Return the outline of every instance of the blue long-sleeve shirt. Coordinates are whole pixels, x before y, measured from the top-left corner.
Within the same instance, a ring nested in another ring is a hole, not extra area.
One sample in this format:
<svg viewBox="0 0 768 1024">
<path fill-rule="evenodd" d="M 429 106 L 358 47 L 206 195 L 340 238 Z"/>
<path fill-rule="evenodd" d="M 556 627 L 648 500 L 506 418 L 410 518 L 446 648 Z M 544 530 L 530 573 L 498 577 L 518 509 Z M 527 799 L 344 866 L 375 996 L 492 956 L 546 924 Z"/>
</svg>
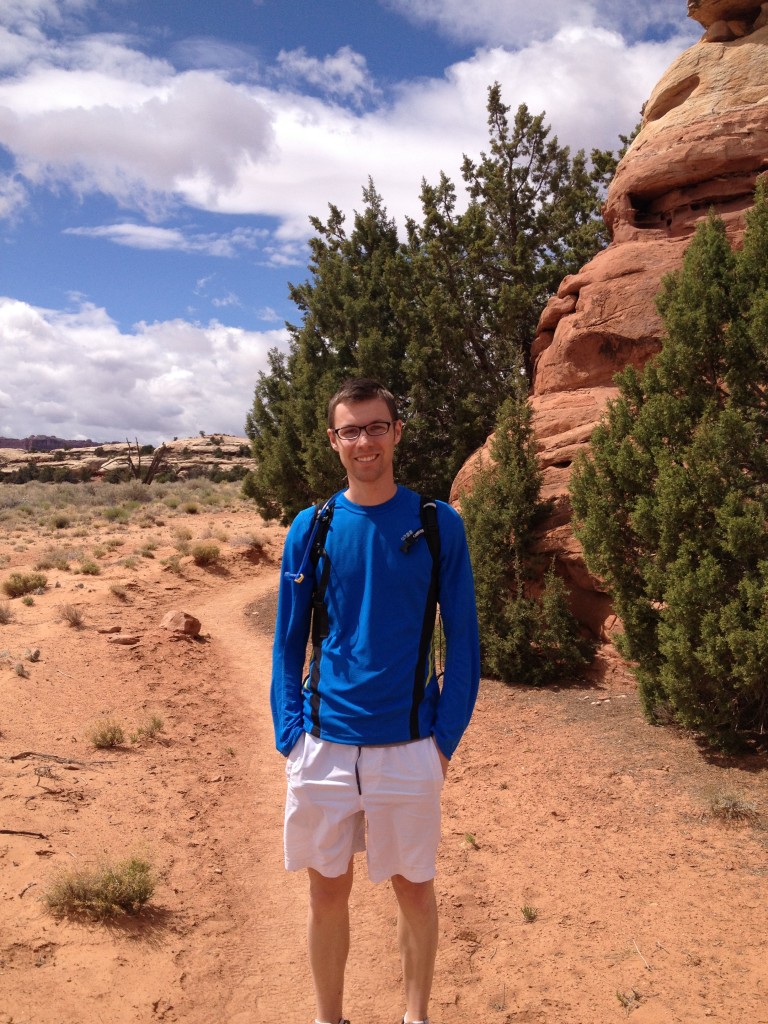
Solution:
<svg viewBox="0 0 768 1024">
<path fill-rule="evenodd" d="M 303 731 L 334 742 L 359 745 L 387 744 L 412 740 L 414 712 L 419 737 L 434 736 L 440 750 L 450 759 L 470 719 L 478 692 L 480 656 L 473 580 L 462 519 L 448 504 L 436 502 L 440 538 L 439 603 L 446 643 L 444 675 L 439 685 L 431 655 L 424 666 L 423 686 L 413 687 L 433 561 L 425 535 L 405 552 L 401 550 L 404 535 L 421 527 L 419 494 L 399 486 L 395 496 L 381 505 L 359 506 L 338 495 L 325 545 L 331 568 L 325 597 L 330 634 L 323 640 L 312 685 L 304 674 L 315 573 L 322 572 L 323 558 L 315 569 L 309 562 L 303 583 L 295 583 L 285 574 L 298 572 L 312 528 L 314 509 L 306 509 L 295 518 L 285 542 L 274 644 L 271 701 L 277 748 L 286 756 Z"/>
</svg>

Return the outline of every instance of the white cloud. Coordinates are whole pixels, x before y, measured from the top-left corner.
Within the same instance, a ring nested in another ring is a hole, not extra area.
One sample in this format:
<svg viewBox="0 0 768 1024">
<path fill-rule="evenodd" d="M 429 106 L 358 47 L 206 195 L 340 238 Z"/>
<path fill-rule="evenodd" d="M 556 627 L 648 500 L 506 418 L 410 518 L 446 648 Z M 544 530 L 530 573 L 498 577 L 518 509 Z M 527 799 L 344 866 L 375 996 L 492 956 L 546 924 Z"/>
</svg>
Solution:
<svg viewBox="0 0 768 1024">
<path fill-rule="evenodd" d="M 32 72 L 29 76 L 0 84 L 0 143 L 14 153 L 20 173 L 36 184 L 66 183 L 77 192 L 102 191 L 128 206 L 149 211 L 182 195 L 204 207 L 214 204 L 219 191 L 234 184 L 245 161 L 261 160 L 270 153 L 271 135 L 269 114 L 259 97 L 208 72 L 189 72 L 167 78 L 161 85 L 105 77 L 103 72 L 49 69 Z"/>
<path fill-rule="evenodd" d="M 273 157 L 268 161 L 246 161 L 233 185 L 220 188 L 216 198 L 219 212 L 257 211 L 280 219 L 276 240 L 280 246 L 306 236 L 308 212 L 323 216 L 330 201 L 348 213 L 361 206 L 361 189 L 371 175 L 390 213 L 400 221 L 405 214 L 417 215 L 421 178 L 436 181 L 442 169 L 459 184 L 462 154 L 475 156 L 488 147 L 485 106 L 488 86 L 498 79 L 504 100 L 513 110 L 524 101 L 535 115 L 543 110 L 555 135 L 574 148 L 616 148 L 619 134 L 631 131 L 639 119 L 641 107 L 661 73 L 680 50 L 674 42 L 627 45 L 618 34 L 601 29 L 570 28 L 517 52 L 497 48 L 477 51 L 472 58 L 450 66 L 442 78 L 402 84 L 392 102 L 360 115 L 294 94 L 269 97 L 274 137 Z M 272 256 L 273 263 L 291 262 L 296 254 L 278 249 Z"/>
<path fill-rule="evenodd" d="M 343 46 L 334 54 L 321 59 L 309 56 L 304 47 L 289 51 L 281 50 L 277 58 L 278 67 L 283 77 L 292 82 L 304 82 L 319 89 L 332 97 L 350 100 L 355 103 L 361 103 L 364 98 L 377 92 L 369 74 L 365 57 L 358 53 L 348 46 Z"/>
<path fill-rule="evenodd" d="M 463 0 L 385 0 L 385 4 L 415 23 L 432 25 L 447 36 L 461 41 L 490 46 L 503 45 L 523 49 L 530 41 L 550 38 L 564 27 L 605 27 L 619 31 L 629 40 L 641 39 L 650 29 L 663 34 L 678 33 L 693 37 L 694 32 L 686 18 L 682 3 L 674 5 L 668 0 L 649 0 L 643 3 L 627 3 L 617 0 L 540 0 L 533 4 L 526 0 L 475 0 L 471 4 Z"/>
<path fill-rule="evenodd" d="M 23 185 L 15 175 L 0 175 L 0 220 L 10 218 L 25 205 L 27 198 L 27 192 Z"/>
<path fill-rule="evenodd" d="M 225 296 L 219 297 L 215 297 L 211 300 L 213 305 L 218 308 L 233 307 L 241 307 L 242 303 L 238 296 L 232 292 L 228 292 Z"/>
<path fill-rule="evenodd" d="M 215 321 L 203 326 L 181 320 L 137 324 L 131 333 L 122 333 L 105 311 L 87 303 L 70 312 L 41 309 L 16 300 L 0 297 L 0 335 L 3 340 L 4 372 L 0 432 L 22 437 L 30 433 L 53 433 L 67 437 L 86 436 L 103 441 L 139 436 L 142 441 L 155 443 L 173 436 L 195 436 L 200 429 L 242 434 L 259 370 L 266 368 L 269 349 L 286 345 L 286 330 L 255 332 L 225 326 Z"/>
<path fill-rule="evenodd" d="M 361 188 L 371 175 L 393 215 L 417 214 L 421 177 L 435 180 L 442 169 L 456 180 L 463 152 L 474 156 L 486 145 L 485 100 L 487 87 L 498 78 L 510 107 L 525 101 L 535 114 L 543 110 L 561 140 L 576 147 L 611 146 L 636 123 L 641 106 L 666 65 L 680 52 L 680 41 L 628 44 L 618 33 L 583 25 L 570 26 L 514 51 L 495 45 L 447 68 L 442 77 L 400 83 L 389 99 L 364 112 L 286 89 L 230 81 L 212 70 L 177 73 L 168 63 L 148 58 L 120 37 L 88 37 L 50 53 L 51 42 L 41 43 L 37 59 L 0 82 L 0 141 L 14 157 L 19 173 L 37 186 L 68 187 L 81 194 L 102 193 L 156 221 L 168 217 L 180 203 L 214 212 L 266 215 L 277 219 L 276 238 L 266 261 L 282 267 L 304 259 L 304 252 L 290 248 L 291 243 L 306 236 L 310 212 L 322 216 L 330 201 L 349 212 L 360 204 Z M 332 56 L 317 60 L 300 51 L 283 54 L 282 68 L 346 92 L 370 88 L 363 58 L 344 48 Z M 587 5 L 543 0 L 543 5 L 510 8 L 512 17 L 538 17 L 535 11 L 566 12 L 587 24 Z M 109 237 L 124 244 L 185 246 L 187 239 L 133 230 L 121 236 L 113 228 Z M 446 17 L 471 5 L 424 1 L 418 9 Z M 477 19 L 502 20 L 499 5 L 486 0 L 477 9 Z"/>
<path fill-rule="evenodd" d="M 248 228 L 239 228 L 223 234 L 186 234 L 179 229 L 163 228 L 152 225 L 125 222 L 116 224 L 91 227 L 67 228 L 64 233 L 83 237 L 106 239 L 123 246 L 145 250 L 197 253 L 220 257 L 234 257 L 246 250 L 256 249 L 263 241 L 267 234 L 266 229 Z"/>
<path fill-rule="evenodd" d="M 57 26 L 61 25 L 69 16 L 81 14 L 94 5 L 97 0 L 3 0 L 1 15 L 3 23 L 19 30 L 28 31 L 43 24 Z"/>
</svg>

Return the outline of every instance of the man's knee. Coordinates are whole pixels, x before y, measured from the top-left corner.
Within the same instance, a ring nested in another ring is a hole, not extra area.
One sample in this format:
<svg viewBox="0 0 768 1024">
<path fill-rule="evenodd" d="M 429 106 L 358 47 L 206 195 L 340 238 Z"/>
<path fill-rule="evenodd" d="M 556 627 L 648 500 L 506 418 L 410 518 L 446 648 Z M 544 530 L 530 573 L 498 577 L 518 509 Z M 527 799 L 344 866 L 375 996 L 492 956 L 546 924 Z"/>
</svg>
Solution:
<svg viewBox="0 0 768 1024">
<path fill-rule="evenodd" d="M 424 882 L 413 882 L 400 875 L 393 875 L 391 880 L 395 894 L 401 906 L 406 906 L 425 911 L 433 908 L 435 904 L 434 879 L 430 879 Z"/>
<path fill-rule="evenodd" d="M 308 868 L 310 903 L 314 911 L 330 910 L 347 904 L 351 892 L 353 875 L 351 862 L 348 870 L 342 875 L 333 877 L 325 876 L 313 869 Z"/>
</svg>

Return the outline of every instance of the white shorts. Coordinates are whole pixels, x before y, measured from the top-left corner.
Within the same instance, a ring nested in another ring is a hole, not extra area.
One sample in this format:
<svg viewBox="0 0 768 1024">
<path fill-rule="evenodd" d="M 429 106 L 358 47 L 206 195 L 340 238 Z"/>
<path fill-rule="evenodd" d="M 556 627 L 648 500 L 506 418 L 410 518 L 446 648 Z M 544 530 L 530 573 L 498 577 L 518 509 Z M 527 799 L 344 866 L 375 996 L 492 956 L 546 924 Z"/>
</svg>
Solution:
<svg viewBox="0 0 768 1024">
<path fill-rule="evenodd" d="M 306 733 L 301 736 L 290 753 L 285 767 L 288 781 L 284 835 L 285 865 L 288 870 L 312 868 L 328 878 L 345 874 L 353 854 L 367 850 L 368 875 L 375 884 L 398 874 L 415 883 L 435 877 L 437 848 L 440 840 L 440 803 L 443 775 L 437 748 L 432 738 L 392 745 L 376 746 L 345 745 L 317 739 Z"/>
</svg>

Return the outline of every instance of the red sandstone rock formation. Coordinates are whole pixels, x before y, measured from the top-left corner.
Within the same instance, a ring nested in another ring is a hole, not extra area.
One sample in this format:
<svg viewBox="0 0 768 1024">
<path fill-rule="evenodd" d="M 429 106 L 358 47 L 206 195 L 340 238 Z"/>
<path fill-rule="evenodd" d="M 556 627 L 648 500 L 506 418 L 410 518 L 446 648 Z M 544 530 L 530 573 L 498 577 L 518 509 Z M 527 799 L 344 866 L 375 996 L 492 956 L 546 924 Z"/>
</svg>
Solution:
<svg viewBox="0 0 768 1024">
<path fill-rule="evenodd" d="M 585 568 L 580 548 L 571 530 L 567 487 L 572 460 L 585 446 L 608 400 L 615 395 L 614 374 L 630 363 L 640 368 L 661 344 L 662 326 L 654 301 L 664 274 L 679 267 L 686 247 L 696 227 L 712 208 L 724 218 L 735 245 L 741 238 L 744 211 L 750 206 L 757 176 L 768 169 L 768 6 L 729 0 L 689 0 L 688 13 L 707 28 L 707 34 L 672 63 L 645 105 L 642 129 L 619 166 L 608 193 L 604 214 L 613 242 L 578 273 L 565 279 L 542 313 L 532 351 L 534 370 L 531 404 L 544 478 L 544 497 L 554 500 L 554 513 L 541 532 L 539 549 L 556 557 L 556 566 L 571 586 L 574 613 L 596 634 L 606 639 L 615 622 L 609 600 Z M 468 461 L 455 481 L 452 498 L 457 501 L 469 486 L 478 461 L 487 456 L 487 446 Z M 721 21 L 729 26 L 724 42 L 711 41 L 710 29 Z"/>
<path fill-rule="evenodd" d="M 688 0 L 688 15 L 708 29 L 706 39 L 715 41 L 709 31 L 716 25 L 732 26 L 730 39 L 745 35 L 754 27 L 762 28 L 766 21 L 765 10 L 768 4 L 764 3 L 756 3 L 752 0 Z"/>
</svg>

